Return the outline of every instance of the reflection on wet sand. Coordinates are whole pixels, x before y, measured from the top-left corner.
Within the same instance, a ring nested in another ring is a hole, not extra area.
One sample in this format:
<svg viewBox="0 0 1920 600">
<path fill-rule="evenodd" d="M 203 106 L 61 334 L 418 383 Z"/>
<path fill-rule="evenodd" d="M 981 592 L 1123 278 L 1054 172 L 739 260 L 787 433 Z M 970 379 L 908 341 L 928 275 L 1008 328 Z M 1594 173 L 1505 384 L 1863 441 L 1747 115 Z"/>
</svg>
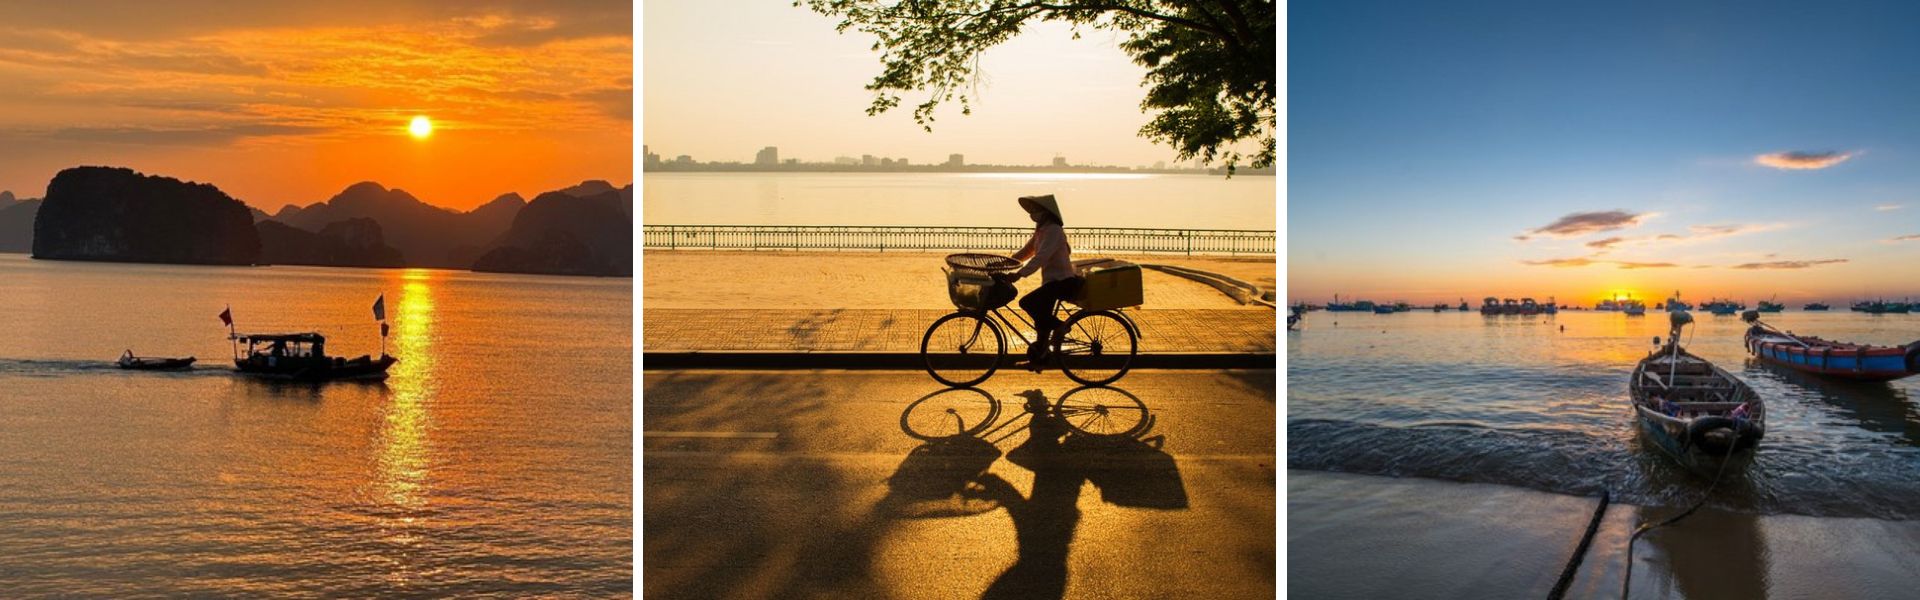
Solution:
<svg viewBox="0 0 1920 600">
<path fill-rule="evenodd" d="M 1652 531 L 1641 538 L 1642 549 L 1633 558 L 1650 568 L 1636 568 L 1633 588 L 1635 596 L 1672 597 L 1692 599 L 1720 598 L 1762 600 L 1771 591 L 1768 579 L 1770 555 L 1757 516 L 1719 511 L 1701 511 L 1665 528 Z M 1679 509 L 1634 507 L 1634 527 L 1670 518 Z M 1670 528 L 1686 528 L 1685 532 L 1669 531 Z"/>
</svg>

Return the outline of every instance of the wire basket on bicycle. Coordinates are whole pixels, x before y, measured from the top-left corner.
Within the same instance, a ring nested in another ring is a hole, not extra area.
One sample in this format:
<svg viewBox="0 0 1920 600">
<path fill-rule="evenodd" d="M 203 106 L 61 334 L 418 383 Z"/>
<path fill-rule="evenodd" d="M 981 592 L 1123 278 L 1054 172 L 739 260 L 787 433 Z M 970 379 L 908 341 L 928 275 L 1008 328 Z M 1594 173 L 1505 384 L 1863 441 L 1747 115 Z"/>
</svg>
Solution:
<svg viewBox="0 0 1920 600">
<path fill-rule="evenodd" d="M 994 274 L 1012 272 L 1020 267 L 1021 263 L 1009 257 L 982 253 L 960 253 L 947 256 L 946 263 L 953 268 L 947 271 L 948 288 L 951 302 L 958 308 L 964 310 L 987 310 L 1010 304 L 1017 292 L 1011 284 L 1000 283 L 992 278 Z"/>
</svg>

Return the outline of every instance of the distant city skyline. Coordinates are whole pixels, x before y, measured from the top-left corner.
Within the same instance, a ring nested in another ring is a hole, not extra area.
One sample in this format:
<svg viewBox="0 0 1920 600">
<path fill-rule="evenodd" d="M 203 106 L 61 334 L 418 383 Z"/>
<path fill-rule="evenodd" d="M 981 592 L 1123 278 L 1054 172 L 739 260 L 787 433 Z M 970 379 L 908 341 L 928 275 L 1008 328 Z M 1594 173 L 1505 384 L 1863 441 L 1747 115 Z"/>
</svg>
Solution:
<svg viewBox="0 0 1920 600">
<path fill-rule="evenodd" d="M 684 159 L 703 164 L 770 166 L 793 165 L 829 165 L 945 167 L 1003 166 L 1016 167 L 1085 167 L 1150 169 L 1207 170 L 1218 167 L 1199 167 L 1197 161 L 1180 161 L 1158 160 L 1151 164 L 1096 164 L 1074 161 L 1063 155 L 1052 155 L 1043 162 L 1017 163 L 983 163 L 968 160 L 964 153 L 948 153 L 939 160 L 917 160 L 902 156 L 877 156 L 869 153 L 856 156 L 838 154 L 831 159 L 791 157 L 787 155 L 777 146 L 765 146 L 756 151 L 751 161 L 725 158 L 705 160 L 693 155 L 657 152 L 649 145 L 642 145 L 643 166 L 654 166 L 679 162 Z M 1250 169 L 1243 166 L 1238 172 L 1255 173 L 1273 173 L 1271 169 Z"/>
</svg>

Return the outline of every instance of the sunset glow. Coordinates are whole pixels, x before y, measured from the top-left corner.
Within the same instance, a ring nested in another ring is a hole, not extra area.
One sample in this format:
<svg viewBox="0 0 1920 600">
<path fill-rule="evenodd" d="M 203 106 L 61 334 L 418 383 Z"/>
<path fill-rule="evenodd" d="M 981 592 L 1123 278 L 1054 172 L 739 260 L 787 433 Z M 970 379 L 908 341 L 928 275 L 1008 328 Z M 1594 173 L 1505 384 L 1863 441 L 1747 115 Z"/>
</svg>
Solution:
<svg viewBox="0 0 1920 600">
<path fill-rule="evenodd" d="M 1772 298 L 1793 305 L 1920 297 L 1920 272 L 1910 240 L 1920 239 L 1919 184 L 1910 167 L 1920 136 L 1903 106 L 1861 99 L 1910 97 L 1920 86 L 1908 81 L 1888 85 L 1877 73 L 1895 70 L 1917 49 L 1912 35 L 1888 24 L 1903 19 L 1830 12 L 1815 18 L 1760 10 L 1733 29 L 1720 9 L 1541 10 L 1537 21 L 1489 6 L 1377 10 L 1337 2 L 1295 6 L 1289 60 L 1288 295 L 1295 301 L 1325 303 L 1336 293 L 1347 299 L 1419 303 L 1527 296 L 1586 306 L 1628 290 L 1651 307 L 1679 290 L 1685 299 L 1729 298 L 1751 304 Z M 1795 39 L 1808 47 L 1845 47 L 1838 55 L 1777 60 L 1768 40 Z M 1661 35 L 1646 35 L 1646 23 L 1660 23 Z"/>
<path fill-rule="evenodd" d="M 632 5 L 624 3 L 493 2 L 489 4 L 351 1 L 233 11 L 227 2 L 187 1 L 150 9 L 74 11 L 59 4 L 9 3 L 0 9 L 0 109 L 0 186 L 22 197 L 40 197 L 52 176 L 65 167 L 106 164 L 210 184 L 264 211 L 322 201 L 353 183 L 370 180 L 406 190 L 429 203 L 465 210 L 509 191 L 530 196 L 590 179 L 632 180 Z M 436 122 L 460 124 L 457 140 L 430 136 Z"/>
</svg>

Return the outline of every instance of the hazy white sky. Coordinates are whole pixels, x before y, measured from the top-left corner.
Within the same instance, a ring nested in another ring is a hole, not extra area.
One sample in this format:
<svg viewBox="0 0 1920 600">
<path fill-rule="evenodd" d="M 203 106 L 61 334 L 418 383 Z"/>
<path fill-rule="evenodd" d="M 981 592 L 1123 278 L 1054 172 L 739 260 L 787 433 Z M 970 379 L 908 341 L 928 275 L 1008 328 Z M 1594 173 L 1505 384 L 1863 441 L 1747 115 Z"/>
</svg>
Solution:
<svg viewBox="0 0 1920 600">
<path fill-rule="evenodd" d="M 925 94 L 902 94 L 902 107 L 873 118 L 864 113 L 873 96 L 863 88 L 881 69 L 872 38 L 857 32 L 835 33 L 837 21 L 781 0 L 713 2 L 701 0 L 649 0 L 643 4 L 643 144 L 668 158 L 684 154 L 701 161 L 752 161 L 760 147 L 778 146 L 781 157 L 815 161 L 866 154 L 921 163 L 941 162 L 955 152 L 976 164 L 1046 164 L 1058 153 L 1074 164 L 1150 165 L 1161 160 L 1172 162 L 1174 151 L 1136 135 L 1150 117 L 1138 108 L 1146 90 L 1140 84 L 1145 71 L 1118 48 L 1119 34 L 1084 28 L 1078 41 L 1064 24 L 1040 24 L 985 54 L 981 62 L 982 81 L 971 115 L 961 115 L 957 103 L 941 110 L 930 134 L 913 123 L 910 108 L 925 99 Z"/>
</svg>

